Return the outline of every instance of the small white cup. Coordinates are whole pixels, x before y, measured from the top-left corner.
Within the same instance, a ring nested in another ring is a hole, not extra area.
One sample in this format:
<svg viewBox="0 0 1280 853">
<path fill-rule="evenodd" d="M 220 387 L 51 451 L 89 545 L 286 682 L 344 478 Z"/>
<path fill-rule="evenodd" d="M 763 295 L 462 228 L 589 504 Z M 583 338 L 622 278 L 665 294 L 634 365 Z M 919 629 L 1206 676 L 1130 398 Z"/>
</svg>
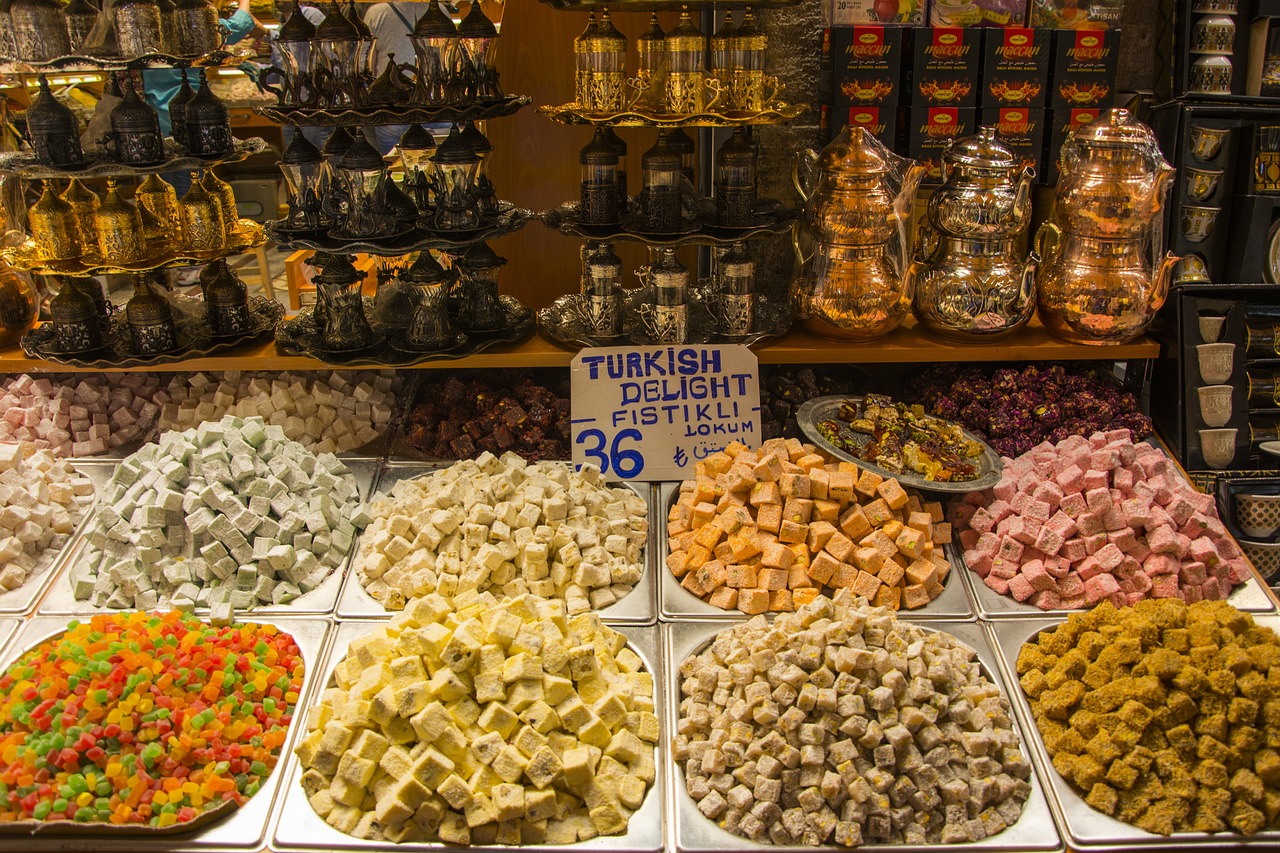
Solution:
<svg viewBox="0 0 1280 853">
<path fill-rule="evenodd" d="M 1235 386 L 1227 385 L 1209 385 L 1199 387 L 1197 391 L 1202 419 L 1207 426 L 1216 428 L 1225 426 L 1231 418 L 1232 412 L 1232 397 Z"/>
<path fill-rule="evenodd" d="M 1226 383 L 1231 377 L 1234 367 L 1234 357 L 1235 343 L 1206 343 L 1196 346 L 1200 375 L 1204 383 L 1208 385 L 1217 385 Z"/>
<path fill-rule="evenodd" d="M 1201 453 L 1206 465 L 1214 469 L 1222 469 L 1228 467 L 1235 455 L 1235 444 L 1237 429 L 1233 428 L 1203 429 L 1199 430 L 1201 445 Z"/>
<path fill-rule="evenodd" d="M 1207 343 L 1215 343 L 1219 340 L 1226 319 L 1225 316 L 1221 317 L 1208 315 L 1199 315 L 1198 320 L 1199 332 L 1203 341 Z"/>
</svg>

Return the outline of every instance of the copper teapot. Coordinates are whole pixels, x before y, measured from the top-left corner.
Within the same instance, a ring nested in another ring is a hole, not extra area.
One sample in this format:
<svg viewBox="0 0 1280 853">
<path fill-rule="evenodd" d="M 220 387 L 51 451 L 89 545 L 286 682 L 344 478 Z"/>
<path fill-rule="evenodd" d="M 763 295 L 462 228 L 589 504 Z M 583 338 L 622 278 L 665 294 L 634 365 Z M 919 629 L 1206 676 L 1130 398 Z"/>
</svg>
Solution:
<svg viewBox="0 0 1280 853">
<path fill-rule="evenodd" d="M 1080 344 L 1100 345 L 1126 343 L 1145 332 L 1166 298 L 1177 255 L 1163 252 L 1163 212 L 1174 169 L 1164 160 L 1152 131 L 1122 109 L 1112 109 L 1071 135 L 1063 146 L 1052 214 L 1036 234 L 1036 247 L 1044 259 L 1036 278 L 1039 315 L 1047 330 L 1057 337 Z"/>
<path fill-rule="evenodd" d="M 942 155 L 944 183 L 930 198 L 925 219 L 921 221 L 914 260 L 907 272 L 907 287 L 913 294 L 913 311 L 924 328 L 938 337 L 964 342 L 1000 340 L 1022 327 L 1034 311 L 1034 274 L 1039 257 L 1033 252 L 1026 260 L 1017 256 L 1015 243 L 1029 225 L 1031 212 L 1030 189 L 1036 170 L 1023 165 L 1010 148 L 997 139 L 994 128 L 983 127 L 976 136 L 955 140 Z"/>
<path fill-rule="evenodd" d="M 900 324 L 910 308 L 911 297 L 905 279 L 909 241 L 907 226 L 918 185 L 926 170 L 920 163 L 895 155 L 863 128 L 847 126 L 820 154 L 810 150 L 800 152 L 793 175 L 794 184 L 805 202 L 804 215 L 793 228 L 793 245 L 802 269 L 791 285 L 791 298 L 798 317 L 815 334 L 841 340 L 871 340 L 887 334 Z M 805 242 L 813 243 L 812 251 L 805 252 Z"/>
</svg>

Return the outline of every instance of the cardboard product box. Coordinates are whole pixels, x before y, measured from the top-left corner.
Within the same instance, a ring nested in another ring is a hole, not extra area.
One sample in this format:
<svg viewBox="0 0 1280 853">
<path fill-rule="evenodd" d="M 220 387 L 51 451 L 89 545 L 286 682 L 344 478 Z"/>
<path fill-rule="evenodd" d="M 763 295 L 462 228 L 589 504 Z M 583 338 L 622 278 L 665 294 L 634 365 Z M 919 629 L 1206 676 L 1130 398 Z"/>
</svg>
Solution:
<svg viewBox="0 0 1280 853">
<path fill-rule="evenodd" d="M 1047 114 L 1045 110 L 1035 110 L 1018 107 L 988 107 L 979 111 L 980 127 L 994 127 L 1001 142 L 1010 147 L 1021 160 L 1023 165 L 1035 168 L 1038 176 L 1042 170 L 1043 147 Z"/>
<path fill-rule="evenodd" d="M 1115 30 L 1120 26 L 1125 0 L 1088 0 L 1083 4 L 1076 0 L 1029 0 L 1030 25 L 1036 28 L 1078 30 Z"/>
<path fill-rule="evenodd" d="M 1076 31 L 1062 30 L 1054 33 L 1054 47 L 1050 78 L 1050 109 L 1109 108 L 1114 100 L 1119 41 L 1119 31 Z"/>
<path fill-rule="evenodd" d="M 1045 124 L 1048 129 L 1045 137 L 1046 145 L 1042 160 L 1043 168 L 1039 172 L 1042 183 L 1050 185 L 1056 184 L 1059 174 L 1059 158 L 1062 147 L 1071 132 L 1098 119 L 1102 112 L 1102 108 L 1079 108 L 1081 109 L 1052 110 L 1048 112 Z"/>
<path fill-rule="evenodd" d="M 889 149 L 895 150 L 899 138 L 898 127 L 898 110 L 880 107 L 855 105 L 843 109 L 831 108 L 828 113 L 829 129 L 827 139 L 833 138 L 847 125 L 866 128 Z"/>
<path fill-rule="evenodd" d="M 840 112 L 856 106 L 872 106 L 892 110 L 901 102 L 904 27 L 861 25 L 852 27 L 834 27 L 830 29 L 830 59 L 832 75 L 832 92 L 829 102 Z"/>
<path fill-rule="evenodd" d="M 952 107 L 914 107 L 907 111 L 908 121 L 905 131 L 906 137 L 907 156 L 923 163 L 928 171 L 922 183 L 929 184 L 941 183 L 942 154 L 953 139 L 974 134 L 977 128 L 977 110 Z"/>
<path fill-rule="evenodd" d="M 918 25 L 924 23 L 926 0 L 824 0 L 823 7 L 824 26 L 850 26 L 860 24 L 911 24 Z"/>
<path fill-rule="evenodd" d="M 927 18 L 930 26 L 957 26 L 961 27 L 976 26 L 1000 26 L 1025 27 L 1027 19 L 1027 0 L 930 0 Z"/>
<path fill-rule="evenodd" d="M 922 27 L 912 29 L 910 92 L 909 104 L 912 108 L 938 106 L 966 108 L 977 106 L 978 98 L 982 30 L 978 28 L 948 28 Z"/>
<path fill-rule="evenodd" d="M 1018 107 L 1028 109 L 1041 109 L 1045 107 L 1048 97 L 1049 66 L 1052 53 L 1052 31 L 1017 27 L 984 30 L 983 38 L 980 107 Z"/>
</svg>

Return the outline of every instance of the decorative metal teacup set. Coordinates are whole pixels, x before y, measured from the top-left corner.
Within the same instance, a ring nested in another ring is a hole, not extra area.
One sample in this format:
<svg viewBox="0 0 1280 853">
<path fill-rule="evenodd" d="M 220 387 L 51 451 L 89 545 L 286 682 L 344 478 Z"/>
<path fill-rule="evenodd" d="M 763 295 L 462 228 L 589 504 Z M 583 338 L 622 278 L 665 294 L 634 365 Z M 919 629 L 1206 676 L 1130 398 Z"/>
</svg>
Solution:
<svg viewBox="0 0 1280 853">
<path fill-rule="evenodd" d="M 318 26 L 311 24 L 301 13 L 295 0 L 293 10 L 274 38 L 281 64 L 265 70 L 261 86 L 276 95 L 281 106 L 337 110 L 410 105 L 429 106 L 499 100 L 503 97 L 494 60 L 499 33 L 476 2 L 458 25 L 436 4 L 431 4 L 409 34 L 416 55 L 413 63 L 399 62 L 389 53 L 381 76 L 375 70 L 382 56 L 375 37 L 350 3 L 345 12 L 336 5 Z M 279 84 L 264 82 L 268 76 L 278 76 Z"/>
<path fill-rule="evenodd" d="M 388 343 L 393 350 L 409 354 L 449 351 L 466 344 L 469 336 L 508 332 L 512 319 L 508 302 L 499 296 L 499 271 L 506 261 L 481 240 L 456 254 L 447 254 L 448 268 L 429 250 L 423 250 L 409 267 L 398 272 L 393 286 L 380 286 L 375 300 L 362 297 L 364 274 L 354 267 L 352 256 L 318 251 L 309 262 L 319 270 L 313 278 L 318 296 L 313 310 L 283 323 L 278 334 L 289 349 L 304 349 L 320 355 L 350 355 Z M 396 300 L 397 310 L 384 310 L 383 300 Z"/>
<path fill-rule="evenodd" d="M 53 0 L 13 0 L 0 14 L 0 55 L 20 61 L 39 63 L 74 55 L 128 59 L 154 55 L 191 58 L 205 56 L 222 48 L 223 38 L 215 5 L 207 0 L 181 0 L 161 3 L 156 0 L 114 0 L 100 8 L 87 0 L 74 0 L 65 6 Z"/>
<path fill-rule="evenodd" d="M 431 133 L 420 125 L 411 125 L 400 140 L 399 150 L 404 169 L 403 183 L 397 184 L 381 154 L 358 132 L 354 134 L 339 126 L 320 151 L 297 132 L 283 154 L 280 165 L 286 184 L 289 215 L 274 227 L 285 235 L 318 237 L 325 234 L 339 241 L 369 241 L 375 243 L 398 239 L 414 230 L 460 240 L 498 219 L 509 207 L 500 202 L 488 174 L 488 159 L 494 147 L 474 123 L 453 126 L 447 138 L 437 145 Z"/>
<path fill-rule="evenodd" d="M 98 143 L 101 154 L 84 151 L 81 140 L 81 129 L 73 111 L 55 98 L 44 75 L 39 78 L 39 94 L 26 114 L 34 164 L 71 172 L 84 169 L 98 162 L 109 162 L 133 169 L 142 169 L 163 164 L 177 153 L 205 160 L 215 160 L 235 152 L 236 142 L 230 129 L 229 112 L 225 105 L 210 89 L 205 71 L 201 69 L 198 89 L 192 89 L 184 69 L 181 88 L 169 104 L 173 137 L 168 143 L 163 135 L 156 110 L 144 101 L 129 80 L 122 83 L 114 77 L 110 83 L 123 94 L 109 114 L 110 129 Z"/>
<path fill-rule="evenodd" d="M 911 309 L 926 331 L 949 340 L 990 341 L 1012 334 L 1029 320 L 1034 307 L 1049 333 L 1075 343 L 1099 345 L 1129 342 L 1144 332 L 1165 300 L 1176 256 L 1162 254 L 1162 224 L 1172 168 L 1164 161 L 1150 129 L 1132 119 L 1126 110 L 1113 109 L 1069 137 L 1061 152 L 1061 173 L 1050 218 L 1037 232 L 1036 249 L 1025 261 L 1014 253 L 1015 240 L 1030 225 L 1028 187 L 1034 176 L 990 130 L 953 142 L 944 157 L 944 184 L 931 199 L 912 258 L 906 225 L 922 171 L 919 163 L 895 155 L 861 128 L 847 127 L 820 153 L 802 152 L 795 177 L 806 211 L 793 236 L 803 269 L 792 285 L 792 301 L 798 317 L 816 334 L 843 340 L 873 340 L 895 330 Z"/>
<path fill-rule="evenodd" d="M 592 12 L 585 30 L 575 40 L 575 107 L 588 116 L 610 116 L 630 111 L 651 116 L 676 116 L 715 113 L 723 115 L 763 112 L 774 103 L 780 85 L 777 77 L 766 75 L 764 70 L 767 36 L 757 25 L 753 12 L 748 8 L 739 24 L 734 23 L 731 11 L 726 13 L 723 26 L 710 38 L 711 68 L 704 67 L 708 40 L 684 9 L 674 29 L 664 33 L 654 13 L 647 30 L 635 40 L 639 59 L 636 77 L 626 76 L 627 39 L 613 23 L 607 9 L 597 18 Z"/>
</svg>

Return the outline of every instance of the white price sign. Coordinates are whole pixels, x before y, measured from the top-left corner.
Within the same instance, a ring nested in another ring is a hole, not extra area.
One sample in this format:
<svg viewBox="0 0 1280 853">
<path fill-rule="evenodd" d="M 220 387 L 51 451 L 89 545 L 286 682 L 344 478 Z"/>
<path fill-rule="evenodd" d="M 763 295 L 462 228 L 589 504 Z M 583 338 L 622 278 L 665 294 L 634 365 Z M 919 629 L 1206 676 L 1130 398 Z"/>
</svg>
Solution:
<svg viewBox="0 0 1280 853">
<path fill-rule="evenodd" d="M 758 362 L 753 352 L 741 345 L 672 345 L 668 346 L 594 348 L 581 350 L 571 363 L 572 460 L 576 468 L 586 463 L 596 464 L 607 478 L 620 480 L 665 481 L 691 478 L 696 462 L 738 440 L 752 448 L 761 444 Z"/>
</svg>

